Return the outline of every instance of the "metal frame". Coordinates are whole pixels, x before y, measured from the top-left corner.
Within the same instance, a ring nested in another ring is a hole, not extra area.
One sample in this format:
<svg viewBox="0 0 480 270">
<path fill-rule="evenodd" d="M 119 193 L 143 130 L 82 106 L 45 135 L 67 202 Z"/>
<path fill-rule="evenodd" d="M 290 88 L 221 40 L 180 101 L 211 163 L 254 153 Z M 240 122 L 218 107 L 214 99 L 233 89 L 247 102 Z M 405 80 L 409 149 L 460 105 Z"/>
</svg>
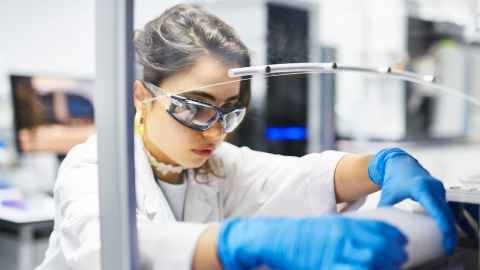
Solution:
<svg viewBox="0 0 480 270">
<path fill-rule="evenodd" d="M 321 129 L 330 125 L 325 120 L 324 116 L 329 114 L 330 107 L 317 106 L 320 104 L 324 104 L 328 98 L 322 84 L 322 80 L 324 76 L 316 75 L 318 76 L 311 76 L 308 79 L 307 98 L 308 96 L 307 105 L 307 144 L 306 149 L 308 153 L 316 152 L 320 152 L 325 149 L 326 142 L 323 135 L 326 133 L 330 133 L 334 134 L 336 130 Z M 318 3 L 313 3 L 308 7 L 307 12 L 313 10 L 313 12 L 309 12 L 308 33 L 309 38 L 308 42 L 309 61 L 319 61 L 323 60 L 320 52 L 319 39 L 320 32 L 319 27 L 319 18 L 320 8 Z"/>
<path fill-rule="evenodd" d="M 134 77 L 133 32 L 133 0 L 103 0 L 96 2 L 96 71 L 97 75 L 95 97 L 95 121 L 98 134 L 99 192 L 101 246 L 101 263 L 104 270 L 113 269 L 117 270 L 138 269 L 139 264 L 135 209 L 136 208 L 135 187 L 133 121 L 134 109 L 131 91 Z"/>
<path fill-rule="evenodd" d="M 336 91 L 335 87 L 336 83 L 336 74 L 320 74 L 317 76 L 320 80 L 320 89 L 314 89 L 318 92 L 320 103 L 311 105 L 317 107 L 316 110 L 320 112 L 317 117 L 320 119 L 317 127 L 319 135 L 313 133 L 320 145 L 311 152 L 320 152 L 328 150 L 337 150 L 337 141 L 336 137 L 337 133 L 336 126 L 336 117 L 335 113 L 336 99 Z M 322 61 L 333 61 L 336 57 L 336 50 L 332 47 L 326 47 L 324 46 L 319 49 Z M 315 138 L 309 137 L 309 141 Z M 313 118 L 310 115 L 309 118 Z"/>
</svg>

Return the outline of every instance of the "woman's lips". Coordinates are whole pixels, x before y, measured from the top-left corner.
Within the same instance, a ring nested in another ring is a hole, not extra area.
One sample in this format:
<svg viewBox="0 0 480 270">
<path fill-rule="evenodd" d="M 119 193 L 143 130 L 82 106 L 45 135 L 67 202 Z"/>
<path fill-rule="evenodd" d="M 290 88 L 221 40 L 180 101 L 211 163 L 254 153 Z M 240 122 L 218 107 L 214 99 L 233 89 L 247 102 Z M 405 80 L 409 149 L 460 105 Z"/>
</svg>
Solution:
<svg viewBox="0 0 480 270">
<path fill-rule="evenodd" d="M 207 157 L 211 155 L 212 154 L 214 149 L 212 148 L 206 148 L 202 149 L 194 149 L 191 151 L 198 155 L 205 157 Z"/>
</svg>

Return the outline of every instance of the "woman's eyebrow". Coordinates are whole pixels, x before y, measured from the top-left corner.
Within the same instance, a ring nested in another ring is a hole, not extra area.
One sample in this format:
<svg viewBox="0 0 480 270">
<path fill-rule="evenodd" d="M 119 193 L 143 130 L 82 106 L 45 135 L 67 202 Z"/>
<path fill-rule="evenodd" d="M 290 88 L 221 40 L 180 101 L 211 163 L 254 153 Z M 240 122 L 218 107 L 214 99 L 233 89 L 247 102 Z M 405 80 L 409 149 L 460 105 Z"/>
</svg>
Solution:
<svg viewBox="0 0 480 270">
<path fill-rule="evenodd" d="M 216 98 L 213 96 L 205 92 L 201 91 L 189 91 L 182 94 L 185 95 L 191 96 L 191 95 L 203 97 L 210 100 L 215 101 L 216 101 Z"/>
<path fill-rule="evenodd" d="M 183 94 L 186 95 L 193 95 L 203 97 L 212 101 L 217 101 L 215 97 L 214 96 L 202 91 L 189 91 Z M 235 95 L 235 96 L 228 97 L 225 101 L 225 102 L 237 99 L 239 98 L 239 95 Z"/>
<path fill-rule="evenodd" d="M 232 96 L 226 99 L 225 102 L 231 101 L 234 100 L 239 99 L 240 96 L 238 95 L 234 95 L 236 96 Z"/>
</svg>

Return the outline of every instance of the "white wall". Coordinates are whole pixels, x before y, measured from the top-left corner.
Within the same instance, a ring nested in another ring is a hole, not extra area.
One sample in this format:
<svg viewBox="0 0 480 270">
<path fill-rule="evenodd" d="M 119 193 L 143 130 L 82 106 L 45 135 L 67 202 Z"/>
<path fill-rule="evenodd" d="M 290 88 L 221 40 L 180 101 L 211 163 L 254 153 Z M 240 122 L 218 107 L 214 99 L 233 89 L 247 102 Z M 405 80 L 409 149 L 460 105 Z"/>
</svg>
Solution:
<svg viewBox="0 0 480 270">
<path fill-rule="evenodd" d="M 4 59 L 0 64 L 1 76 L 5 77 L 10 72 L 33 73 L 63 74 L 72 76 L 93 77 L 95 72 L 94 61 L 94 1 L 71 1 L 48 0 L 44 1 L 9 0 L 0 2 L 0 16 L 1 20 L 0 31 L 6 39 L 0 45 L 0 57 Z"/>
<path fill-rule="evenodd" d="M 337 49 L 337 62 L 341 64 L 376 67 L 381 67 L 405 61 L 406 57 L 406 38 L 405 1 L 401 0 L 389 0 L 388 5 L 382 0 L 367 0 L 363 1 L 349 0 L 343 0 L 333 1 L 325 0 L 320 2 L 320 42 L 325 45 L 332 46 Z M 403 112 L 404 104 L 404 88 L 400 82 L 393 80 L 384 80 L 357 74 L 342 73 L 337 75 L 337 102 L 336 107 L 338 132 L 342 135 L 358 138 L 373 137 L 395 140 L 403 137 L 405 133 L 405 120 Z"/>
</svg>

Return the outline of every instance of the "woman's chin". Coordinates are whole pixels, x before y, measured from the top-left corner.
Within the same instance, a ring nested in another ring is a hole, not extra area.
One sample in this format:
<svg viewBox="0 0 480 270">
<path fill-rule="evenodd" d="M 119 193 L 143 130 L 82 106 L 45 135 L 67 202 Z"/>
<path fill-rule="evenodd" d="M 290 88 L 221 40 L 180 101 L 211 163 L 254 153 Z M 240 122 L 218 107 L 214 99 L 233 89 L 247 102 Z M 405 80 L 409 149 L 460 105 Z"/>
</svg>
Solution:
<svg viewBox="0 0 480 270">
<path fill-rule="evenodd" d="M 196 159 L 191 159 L 187 161 L 185 161 L 182 165 L 183 167 L 191 169 L 196 169 L 201 167 L 205 164 L 208 159 L 209 158 L 194 158 Z"/>
</svg>

